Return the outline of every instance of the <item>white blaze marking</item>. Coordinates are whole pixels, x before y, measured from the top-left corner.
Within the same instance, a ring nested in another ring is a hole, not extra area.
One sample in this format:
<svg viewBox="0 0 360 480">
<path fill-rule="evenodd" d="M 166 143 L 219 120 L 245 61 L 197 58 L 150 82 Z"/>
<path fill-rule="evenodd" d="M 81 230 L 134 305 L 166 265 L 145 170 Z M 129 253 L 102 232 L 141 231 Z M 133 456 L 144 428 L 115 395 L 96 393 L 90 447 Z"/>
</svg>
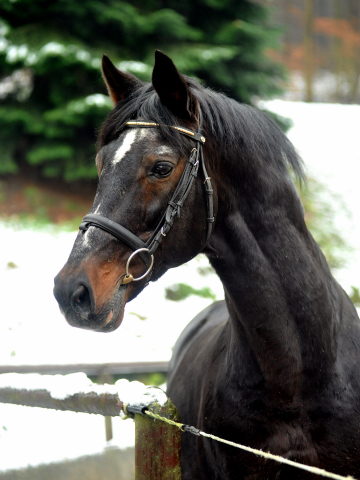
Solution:
<svg viewBox="0 0 360 480">
<path fill-rule="evenodd" d="M 132 146 L 136 139 L 141 140 L 147 137 L 149 139 L 156 136 L 156 129 L 136 128 L 131 128 L 126 133 L 124 137 L 123 142 L 116 152 L 112 161 L 112 165 L 115 165 L 121 161 L 130 150 Z M 96 228 L 91 226 L 90 226 L 83 236 L 83 241 L 81 249 L 87 249 L 91 248 L 93 234 L 97 233 L 96 232 Z M 157 155 L 175 155 L 174 150 L 169 146 L 164 145 L 160 145 L 153 150 L 153 153 Z M 93 214 L 101 214 L 101 204 L 99 204 Z"/>
<path fill-rule="evenodd" d="M 131 148 L 135 140 L 138 129 L 130 129 L 125 135 L 124 139 L 122 144 L 116 152 L 113 159 L 112 164 L 114 165 L 120 162 Z M 90 234 L 96 232 L 95 227 L 90 226 L 86 232 L 84 233 L 83 238 L 82 248 L 87 249 L 91 247 L 91 237 L 93 236 Z M 96 209 L 93 213 L 95 214 L 99 214 L 101 209 L 101 204 L 99 204 Z"/>
<path fill-rule="evenodd" d="M 89 248 L 91 245 L 91 239 L 89 238 L 90 236 L 90 229 L 94 229 L 93 225 L 92 227 L 91 225 L 85 232 L 84 236 L 83 237 L 83 245 L 81 245 L 85 248 Z"/>
<path fill-rule="evenodd" d="M 115 164 L 119 163 L 126 154 L 131 148 L 136 136 L 137 132 L 138 129 L 130 129 L 126 134 L 125 136 L 122 144 L 116 152 L 114 158 L 111 164 Z"/>
</svg>

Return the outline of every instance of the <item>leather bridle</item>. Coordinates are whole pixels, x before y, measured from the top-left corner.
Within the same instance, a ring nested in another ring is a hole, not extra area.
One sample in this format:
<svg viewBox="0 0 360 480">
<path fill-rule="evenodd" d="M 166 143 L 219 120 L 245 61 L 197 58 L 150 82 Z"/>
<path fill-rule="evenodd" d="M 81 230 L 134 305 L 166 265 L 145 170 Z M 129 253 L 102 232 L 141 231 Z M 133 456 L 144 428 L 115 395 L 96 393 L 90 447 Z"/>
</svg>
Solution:
<svg viewBox="0 0 360 480">
<path fill-rule="evenodd" d="M 184 202 L 189 193 L 194 180 L 198 174 L 199 165 L 201 165 L 204 177 L 204 184 L 206 196 L 207 214 L 207 229 L 205 245 L 206 245 L 210 237 L 214 220 L 213 209 L 213 191 L 210 178 L 207 172 L 204 160 L 202 148 L 205 142 L 205 138 L 202 132 L 201 119 L 199 125 L 199 130 L 195 132 L 187 128 L 175 126 L 170 127 L 197 142 L 197 147 L 192 150 L 188 160 L 185 165 L 181 178 L 174 192 L 160 221 L 149 239 L 145 242 L 121 225 L 103 216 L 96 214 L 89 214 L 84 217 L 79 227 L 80 230 L 85 231 L 91 226 L 97 227 L 111 234 L 132 248 L 134 251 L 129 257 L 126 264 L 126 273 L 122 280 L 122 285 L 133 281 L 138 281 L 146 277 L 152 269 L 154 261 L 153 255 L 164 237 L 168 234 L 176 217 L 180 217 L 180 212 Z M 138 253 L 148 269 L 142 276 L 135 278 L 129 273 L 129 266 L 132 259 Z M 161 126 L 157 123 L 141 121 L 129 121 L 123 126 L 130 128 L 157 128 Z"/>
</svg>

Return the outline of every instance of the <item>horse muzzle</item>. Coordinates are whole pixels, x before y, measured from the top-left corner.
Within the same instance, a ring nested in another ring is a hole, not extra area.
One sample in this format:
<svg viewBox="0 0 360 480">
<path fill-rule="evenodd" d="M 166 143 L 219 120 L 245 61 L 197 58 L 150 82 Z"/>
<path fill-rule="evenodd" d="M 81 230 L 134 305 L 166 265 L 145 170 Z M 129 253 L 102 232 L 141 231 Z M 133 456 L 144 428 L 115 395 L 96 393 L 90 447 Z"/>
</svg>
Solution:
<svg viewBox="0 0 360 480">
<path fill-rule="evenodd" d="M 62 313 L 67 321 L 71 326 L 92 330 L 99 332 L 110 332 L 116 329 L 121 324 L 124 313 L 124 308 L 128 298 L 129 289 L 127 284 L 117 284 L 109 296 L 102 301 L 96 301 L 96 296 L 90 282 L 84 277 L 76 277 L 76 281 L 72 276 L 65 275 L 64 268 L 55 278 L 53 292 Z"/>
</svg>

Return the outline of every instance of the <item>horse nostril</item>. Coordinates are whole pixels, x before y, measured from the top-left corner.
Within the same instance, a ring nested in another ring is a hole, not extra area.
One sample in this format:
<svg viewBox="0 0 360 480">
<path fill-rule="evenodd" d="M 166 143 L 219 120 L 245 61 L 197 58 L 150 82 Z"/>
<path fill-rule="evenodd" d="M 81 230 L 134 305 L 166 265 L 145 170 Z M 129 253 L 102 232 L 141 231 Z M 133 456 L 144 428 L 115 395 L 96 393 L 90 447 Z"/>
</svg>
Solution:
<svg viewBox="0 0 360 480">
<path fill-rule="evenodd" d="M 75 291 L 72 296 L 71 299 L 71 305 L 74 311 L 77 312 L 90 312 L 91 310 L 91 300 L 89 291 L 85 285 L 81 284 Z"/>
</svg>

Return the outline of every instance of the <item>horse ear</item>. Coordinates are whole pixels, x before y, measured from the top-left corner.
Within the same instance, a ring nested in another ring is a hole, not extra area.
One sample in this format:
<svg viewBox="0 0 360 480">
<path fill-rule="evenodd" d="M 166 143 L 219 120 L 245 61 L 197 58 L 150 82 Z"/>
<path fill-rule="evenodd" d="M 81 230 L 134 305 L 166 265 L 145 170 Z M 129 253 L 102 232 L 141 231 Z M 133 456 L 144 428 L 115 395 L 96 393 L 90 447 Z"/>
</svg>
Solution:
<svg viewBox="0 0 360 480">
<path fill-rule="evenodd" d="M 159 50 L 155 50 L 155 63 L 152 76 L 152 83 L 154 88 L 159 96 L 162 103 L 169 108 L 170 111 L 180 118 L 187 119 L 193 119 L 196 113 L 196 100 L 190 91 L 187 83 L 185 79 L 178 71 L 172 60 L 165 54 Z"/>
<path fill-rule="evenodd" d="M 142 86 L 142 82 L 132 75 L 121 71 L 116 68 L 110 60 L 108 56 L 103 55 L 102 62 L 102 72 L 103 78 L 106 84 L 109 95 L 115 105 L 121 100 L 129 96 L 132 90 L 139 86 Z"/>
</svg>

